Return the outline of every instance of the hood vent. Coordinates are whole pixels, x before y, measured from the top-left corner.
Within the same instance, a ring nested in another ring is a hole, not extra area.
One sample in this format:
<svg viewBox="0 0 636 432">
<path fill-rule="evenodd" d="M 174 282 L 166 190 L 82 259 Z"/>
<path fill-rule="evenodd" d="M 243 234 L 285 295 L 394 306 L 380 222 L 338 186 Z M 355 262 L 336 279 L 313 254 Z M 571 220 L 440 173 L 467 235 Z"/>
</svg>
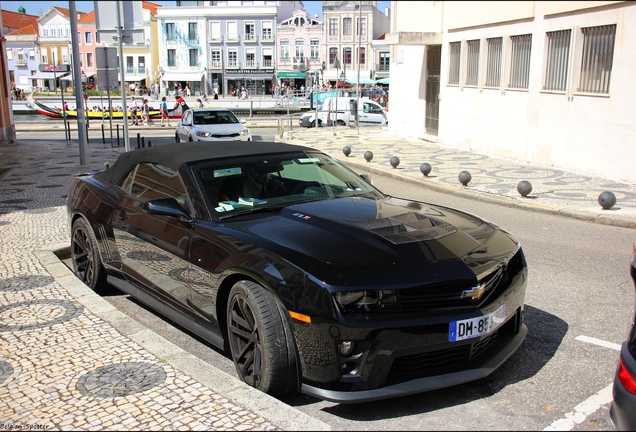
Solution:
<svg viewBox="0 0 636 432">
<path fill-rule="evenodd" d="M 458 230 L 448 223 L 417 213 L 408 212 L 400 215 L 384 218 L 358 222 L 354 223 L 355 226 L 369 231 L 390 241 L 395 244 L 400 244 L 438 239 L 454 233 Z"/>
</svg>

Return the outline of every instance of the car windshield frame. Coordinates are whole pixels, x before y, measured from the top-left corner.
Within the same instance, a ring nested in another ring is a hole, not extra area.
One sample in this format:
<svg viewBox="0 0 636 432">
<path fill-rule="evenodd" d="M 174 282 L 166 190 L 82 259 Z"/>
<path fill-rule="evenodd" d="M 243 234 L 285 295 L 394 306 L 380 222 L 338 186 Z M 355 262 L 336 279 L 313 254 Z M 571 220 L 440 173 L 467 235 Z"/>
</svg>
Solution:
<svg viewBox="0 0 636 432">
<path fill-rule="evenodd" d="M 231 110 L 216 110 L 202 111 L 192 111 L 192 125 L 196 127 L 216 125 L 236 124 L 240 122 Z"/>
<path fill-rule="evenodd" d="M 386 195 L 367 182 L 355 172 L 324 153 L 318 152 L 293 152 L 287 153 L 268 154 L 206 161 L 191 164 L 190 170 L 198 186 L 211 219 L 216 221 L 234 216 L 269 211 L 278 211 L 287 206 L 315 201 L 340 198 L 362 197 L 376 199 L 384 198 Z"/>
</svg>

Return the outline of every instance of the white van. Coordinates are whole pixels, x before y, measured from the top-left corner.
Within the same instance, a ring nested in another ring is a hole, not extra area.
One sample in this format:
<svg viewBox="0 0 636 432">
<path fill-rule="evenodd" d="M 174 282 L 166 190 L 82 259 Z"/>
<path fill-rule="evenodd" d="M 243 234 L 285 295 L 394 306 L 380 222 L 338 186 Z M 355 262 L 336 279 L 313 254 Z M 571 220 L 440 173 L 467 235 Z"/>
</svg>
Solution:
<svg viewBox="0 0 636 432">
<path fill-rule="evenodd" d="M 338 125 L 344 125 L 355 126 L 355 105 L 358 100 L 356 97 L 338 97 L 336 98 L 326 98 L 318 108 L 318 120 L 319 126 L 331 126 L 333 120 Z M 359 125 L 385 125 L 389 122 L 387 113 L 379 104 L 372 100 L 367 98 L 360 98 L 358 107 Z M 299 122 L 300 126 L 309 127 L 315 127 L 315 120 L 316 110 L 306 112 L 300 117 Z"/>
</svg>

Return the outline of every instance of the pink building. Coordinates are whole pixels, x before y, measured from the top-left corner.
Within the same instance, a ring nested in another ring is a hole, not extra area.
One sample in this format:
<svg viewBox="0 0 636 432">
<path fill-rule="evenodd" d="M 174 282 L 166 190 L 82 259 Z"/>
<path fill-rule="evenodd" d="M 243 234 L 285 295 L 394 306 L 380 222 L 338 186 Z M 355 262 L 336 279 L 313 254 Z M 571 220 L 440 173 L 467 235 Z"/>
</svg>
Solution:
<svg viewBox="0 0 636 432">
<path fill-rule="evenodd" d="M 312 17 L 304 10 L 293 11 L 292 17 L 281 22 L 277 27 L 278 51 L 277 76 L 279 84 L 295 85 L 299 90 L 302 86 L 308 88 L 315 83 L 322 84 L 322 72 L 326 66 L 321 56 L 321 50 L 323 35 L 323 26 L 317 15 Z"/>
<path fill-rule="evenodd" d="M 95 76 L 97 72 L 97 67 L 95 59 L 95 53 L 97 45 L 97 38 L 95 14 L 93 10 L 77 21 L 78 39 L 79 50 L 81 65 L 81 70 L 86 79 L 86 83 L 95 85 L 97 82 L 97 77 Z"/>
</svg>

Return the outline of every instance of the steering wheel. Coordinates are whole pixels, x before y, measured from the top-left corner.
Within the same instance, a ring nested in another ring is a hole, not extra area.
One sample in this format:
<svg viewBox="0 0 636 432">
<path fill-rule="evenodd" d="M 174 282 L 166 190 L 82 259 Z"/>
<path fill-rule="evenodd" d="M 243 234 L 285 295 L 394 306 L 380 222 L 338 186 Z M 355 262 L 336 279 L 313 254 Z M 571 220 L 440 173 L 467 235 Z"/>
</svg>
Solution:
<svg viewBox="0 0 636 432">
<path fill-rule="evenodd" d="M 322 185 L 316 181 L 310 181 L 312 182 L 308 182 L 302 183 L 298 185 L 293 189 L 292 194 L 298 194 L 302 192 L 303 193 L 305 192 L 307 188 L 315 186 L 318 187 L 322 187 Z"/>
</svg>

